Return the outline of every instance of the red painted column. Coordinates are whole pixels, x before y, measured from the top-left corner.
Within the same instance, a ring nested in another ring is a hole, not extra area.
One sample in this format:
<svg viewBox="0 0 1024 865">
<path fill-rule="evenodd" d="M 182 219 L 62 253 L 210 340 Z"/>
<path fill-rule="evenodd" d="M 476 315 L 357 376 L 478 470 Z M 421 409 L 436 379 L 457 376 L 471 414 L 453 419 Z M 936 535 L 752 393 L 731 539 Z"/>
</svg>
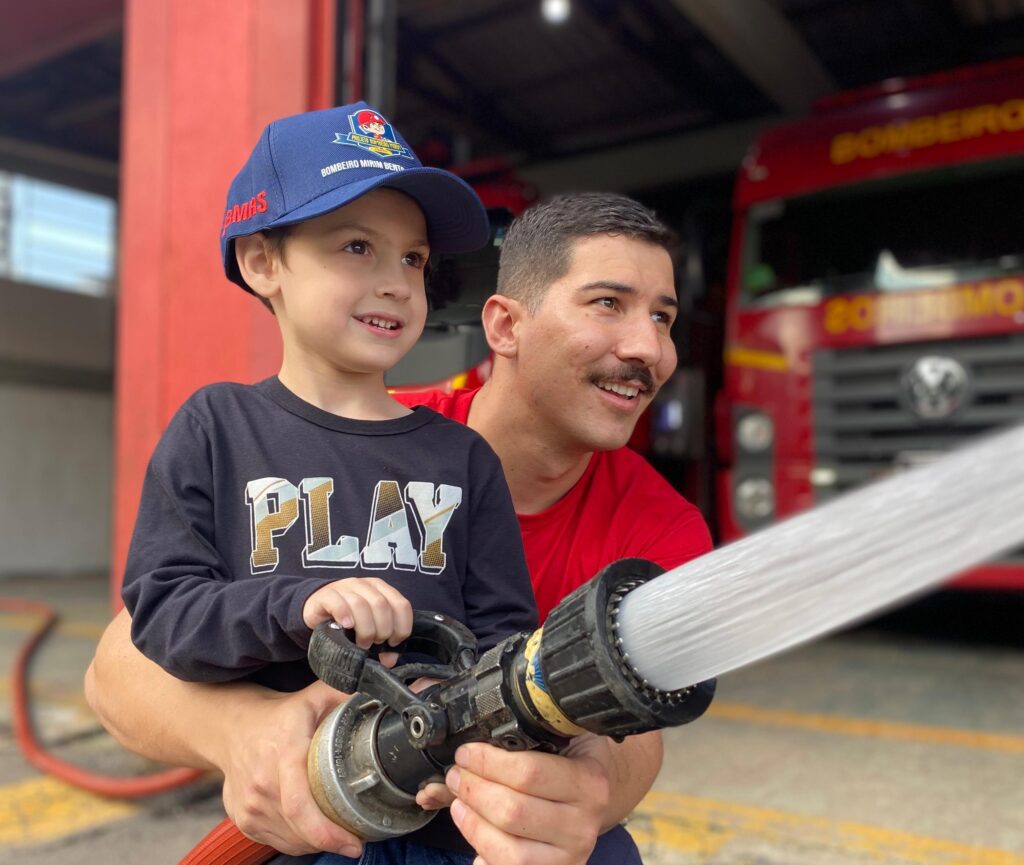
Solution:
<svg viewBox="0 0 1024 865">
<path fill-rule="evenodd" d="M 215 380 L 254 381 L 276 372 L 280 362 L 280 343 L 275 322 L 263 305 L 224 278 L 219 255 L 219 232 L 228 185 L 249 154 L 264 126 L 272 119 L 333 104 L 335 0 L 233 0 L 229 3 L 211 3 L 206 0 L 126 0 L 123 119 L 122 124 L 120 258 L 115 419 L 115 479 L 111 586 L 113 608 L 120 608 L 119 589 L 146 465 L 159 436 L 178 406 L 196 389 Z"/>
</svg>

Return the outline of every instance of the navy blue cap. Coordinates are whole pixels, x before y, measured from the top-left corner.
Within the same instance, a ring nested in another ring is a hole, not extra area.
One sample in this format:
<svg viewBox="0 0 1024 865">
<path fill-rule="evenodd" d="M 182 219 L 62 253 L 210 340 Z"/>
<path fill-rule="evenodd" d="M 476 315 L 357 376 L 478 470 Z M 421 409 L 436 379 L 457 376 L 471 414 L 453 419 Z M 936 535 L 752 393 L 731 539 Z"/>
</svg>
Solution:
<svg viewBox="0 0 1024 865">
<path fill-rule="evenodd" d="M 233 239 L 267 229 L 295 224 L 338 209 L 374 189 L 384 187 L 399 189 L 416 201 L 425 215 L 431 251 L 452 253 L 473 251 L 488 242 L 490 230 L 487 214 L 477 194 L 463 179 L 445 170 L 423 166 L 402 137 L 380 113 L 363 102 L 300 114 L 273 122 L 265 128 L 253 152 L 230 186 L 221 232 L 221 249 L 226 276 L 249 291 L 237 267 Z"/>
</svg>

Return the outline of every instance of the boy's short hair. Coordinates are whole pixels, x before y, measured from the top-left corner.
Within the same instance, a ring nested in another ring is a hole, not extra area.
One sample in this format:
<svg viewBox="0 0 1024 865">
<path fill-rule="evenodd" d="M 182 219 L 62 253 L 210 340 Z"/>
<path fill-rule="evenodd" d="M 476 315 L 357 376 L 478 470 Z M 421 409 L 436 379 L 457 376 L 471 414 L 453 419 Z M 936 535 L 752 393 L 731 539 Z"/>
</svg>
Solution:
<svg viewBox="0 0 1024 865">
<path fill-rule="evenodd" d="M 275 121 L 266 127 L 248 160 L 231 184 L 220 232 L 221 252 L 226 276 L 250 292 L 238 268 L 234 250 L 236 237 L 289 226 L 335 211 L 374 189 L 385 187 L 400 190 L 416 202 L 424 214 L 432 252 L 467 252 L 483 246 L 491 236 L 487 213 L 472 187 L 450 171 L 423 166 L 406 142 L 381 113 L 362 102 L 314 112 L 308 112 Z"/>
<path fill-rule="evenodd" d="M 501 247 L 497 285 L 497 293 L 516 299 L 525 305 L 530 313 L 535 312 L 551 283 L 565 275 L 570 269 L 573 243 L 579 239 L 599 235 L 623 236 L 662 247 L 672 255 L 676 241 L 676 234 L 656 217 L 654 212 L 633 199 L 617 193 L 585 192 L 563 194 L 528 209 L 511 223 Z"/>
</svg>

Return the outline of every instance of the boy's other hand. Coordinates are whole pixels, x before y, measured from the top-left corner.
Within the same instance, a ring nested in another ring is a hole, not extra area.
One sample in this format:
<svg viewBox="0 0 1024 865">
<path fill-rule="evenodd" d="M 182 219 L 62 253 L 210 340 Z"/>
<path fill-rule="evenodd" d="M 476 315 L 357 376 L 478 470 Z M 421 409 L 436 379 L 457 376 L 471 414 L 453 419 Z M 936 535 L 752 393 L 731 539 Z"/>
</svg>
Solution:
<svg viewBox="0 0 1024 865">
<path fill-rule="evenodd" d="M 355 577 L 332 582 L 313 592 L 307 599 L 303 608 L 303 620 L 311 630 L 324 621 L 334 621 L 344 628 L 354 630 L 357 644 L 364 649 L 376 644 L 387 643 L 393 647 L 406 639 L 412 633 L 413 611 L 410 603 L 402 594 L 382 580 L 371 577 Z M 382 653 L 381 662 L 391 667 L 398 657 L 393 653 Z"/>
</svg>

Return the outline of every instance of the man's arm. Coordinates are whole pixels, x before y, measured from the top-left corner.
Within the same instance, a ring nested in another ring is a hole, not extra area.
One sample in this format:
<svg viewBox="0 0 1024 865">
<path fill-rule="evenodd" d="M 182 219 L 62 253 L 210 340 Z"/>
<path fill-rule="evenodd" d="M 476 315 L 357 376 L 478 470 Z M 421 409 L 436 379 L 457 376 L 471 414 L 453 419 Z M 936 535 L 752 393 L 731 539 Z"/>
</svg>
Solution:
<svg viewBox="0 0 1024 865">
<path fill-rule="evenodd" d="M 448 772 L 448 786 L 457 797 L 451 811 L 456 825 L 488 865 L 529 862 L 533 865 L 584 865 L 601 833 L 614 826 L 629 814 L 650 788 L 661 766 L 662 746 L 660 732 L 627 738 L 621 745 L 605 737 L 586 735 L 576 740 L 565 756 L 531 752 L 507 752 L 482 744 L 465 745 L 457 753 L 457 768 Z"/>
<path fill-rule="evenodd" d="M 319 681 L 296 693 L 284 694 L 247 683 L 209 685 L 179 681 L 141 654 L 130 640 L 131 617 L 124 610 L 107 626 L 85 678 L 86 699 L 107 728 L 124 747 L 161 762 L 220 771 L 224 776 L 224 803 L 227 813 L 247 836 L 293 856 L 316 851 L 336 851 L 358 857 L 360 841 L 324 817 L 311 796 L 306 771 L 307 752 L 313 734 L 321 719 L 345 697 Z"/>
</svg>

